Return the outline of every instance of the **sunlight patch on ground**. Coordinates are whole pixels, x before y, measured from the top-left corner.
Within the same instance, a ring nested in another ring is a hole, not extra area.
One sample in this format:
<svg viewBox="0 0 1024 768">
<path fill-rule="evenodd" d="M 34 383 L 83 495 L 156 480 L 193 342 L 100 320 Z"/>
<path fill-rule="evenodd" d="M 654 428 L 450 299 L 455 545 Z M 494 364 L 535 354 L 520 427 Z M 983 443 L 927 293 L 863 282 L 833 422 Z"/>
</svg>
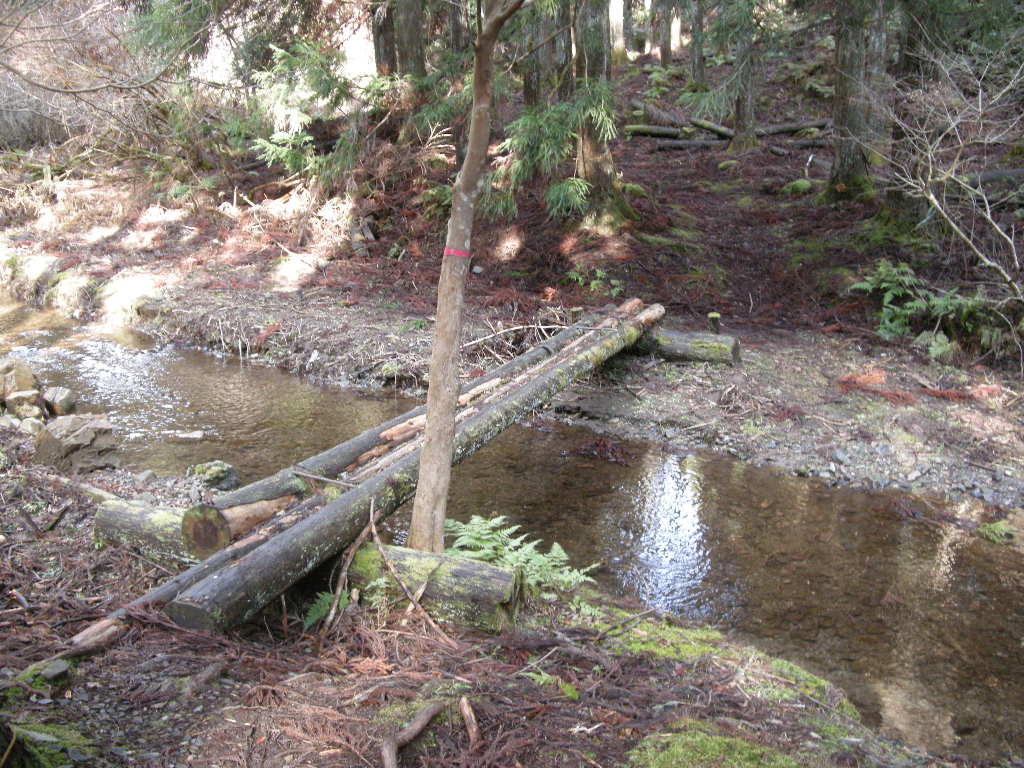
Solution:
<svg viewBox="0 0 1024 768">
<path fill-rule="evenodd" d="M 136 314 L 139 306 L 146 301 L 160 296 L 165 288 L 173 283 L 164 275 L 128 270 L 111 279 L 102 287 L 97 298 L 102 311 L 103 322 L 110 326 L 128 325 Z"/>
<path fill-rule="evenodd" d="M 99 225 L 91 228 L 84 233 L 81 237 L 82 241 L 86 244 L 93 245 L 116 235 L 121 227 L 114 225 L 103 226 Z"/>
<path fill-rule="evenodd" d="M 524 244 L 521 230 L 517 227 L 509 227 L 500 238 L 495 247 L 495 257 L 498 262 L 510 262 L 520 255 Z"/>
<path fill-rule="evenodd" d="M 171 209 L 158 205 L 151 205 L 141 214 L 138 220 L 138 226 L 145 226 L 159 224 L 164 224 L 180 222 L 185 218 L 186 214 L 185 210 L 181 209 Z"/>
<path fill-rule="evenodd" d="M 297 290 L 312 276 L 327 265 L 327 259 L 310 253 L 288 253 L 274 268 L 271 279 L 274 291 L 291 292 Z"/>
</svg>

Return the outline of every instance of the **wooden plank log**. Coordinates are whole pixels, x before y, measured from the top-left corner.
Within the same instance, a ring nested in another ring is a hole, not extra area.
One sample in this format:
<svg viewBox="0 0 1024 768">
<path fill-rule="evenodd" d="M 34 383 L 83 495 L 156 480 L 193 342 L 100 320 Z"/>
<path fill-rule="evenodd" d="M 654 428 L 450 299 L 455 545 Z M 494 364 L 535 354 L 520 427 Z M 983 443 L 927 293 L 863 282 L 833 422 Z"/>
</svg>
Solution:
<svg viewBox="0 0 1024 768">
<path fill-rule="evenodd" d="M 418 449 L 236 561 L 183 591 L 166 608 L 168 615 L 179 625 L 193 629 L 222 630 L 249 620 L 286 589 L 349 545 L 368 523 L 371 507 L 382 517 L 390 514 L 414 494 L 418 478 L 420 453 Z M 639 339 L 644 330 L 664 316 L 664 308 L 654 304 L 615 327 L 593 332 L 593 340 L 568 358 L 554 361 L 545 371 L 457 426 L 452 462 L 457 463 L 467 458 L 514 422 L 546 404 L 570 384 Z"/>
<path fill-rule="evenodd" d="M 490 632 L 501 632 L 513 626 L 523 598 L 521 575 L 483 562 L 440 554 L 423 552 L 402 547 L 384 545 L 380 548 L 404 584 L 415 594 L 426 583 L 419 601 L 433 619 Z M 349 570 L 350 583 L 362 589 L 383 576 L 390 584 L 388 590 L 392 597 L 402 598 L 402 593 L 386 566 L 375 544 L 367 543 L 356 553 Z"/>
<path fill-rule="evenodd" d="M 741 361 L 741 352 L 739 340 L 732 336 L 703 332 L 682 332 L 659 328 L 652 328 L 646 332 L 636 346 L 637 351 L 654 354 L 671 361 L 728 363 L 733 366 Z"/>
</svg>

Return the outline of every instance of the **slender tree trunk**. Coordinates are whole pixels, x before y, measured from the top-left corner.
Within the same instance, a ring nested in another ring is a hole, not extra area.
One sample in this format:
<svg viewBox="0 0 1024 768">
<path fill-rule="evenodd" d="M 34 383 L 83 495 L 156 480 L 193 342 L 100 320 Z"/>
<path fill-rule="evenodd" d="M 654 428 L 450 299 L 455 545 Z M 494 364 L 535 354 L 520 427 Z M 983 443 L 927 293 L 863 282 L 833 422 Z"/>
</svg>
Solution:
<svg viewBox="0 0 1024 768">
<path fill-rule="evenodd" d="M 622 0 L 622 4 L 623 8 L 622 12 L 623 16 L 622 20 L 624 44 L 627 52 L 636 50 L 636 45 L 634 25 L 633 3 L 632 0 Z"/>
<path fill-rule="evenodd" d="M 661 67 L 669 67 L 672 63 L 672 27 L 674 11 L 672 0 L 658 0 L 660 7 L 660 16 L 658 32 L 659 56 Z"/>
<path fill-rule="evenodd" d="M 556 28 L 563 30 L 554 38 L 554 56 L 557 81 L 556 89 L 559 101 L 567 101 L 571 99 L 575 88 L 575 83 L 572 70 L 573 54 L 573 12 L 571 0 L 559 0 L 557 10 Z"/>
<path fill-rule="evenodd" d="M 425 36 L 425 19 L 423 5 L 423 0 L 394 0 L 398 72 L 403 75 L 410 75 L 421 77 L 426 75 L 424 40 Z"/>
<path fill-rule="evenodd" d="M 870 184 L 868 172 L 866 145 L 868 138 L 865 102 L 865 78 L 866 30 L 868 10 L 863 0 L 838 5 L 835 20 L 835 95 L 834 99 L 835 159 L 829 181 L 828 197 L 835 199 L 850 198 L 862 193 Z"/>
<path fill-rule="evenodd" d="M 619 65 L 625 64 L 628 60 L 626 53 L 625 12 L 626 0 L 611 0 L 609 7 L 610 28 L 612 51 L 612 63 Z"/>
<path fill-rule="evenodd" d="M 464 51 L 472 42 L 468 26 L 468 15 L 465 0 L 450 0 L 449 13 L 449 20 L 452 49 L 458 52 Z"/>
<path fill-rule="evenodd" d="M 743 152 L 757 146 L 755 107 L 755 75 L 754 28 L 751 24 L 740 41 L 736 59 L 736 76 L 738 80 L 738 89 L 734 110 L 734 136 L 729 146 L 728 152 Z"/>
<path fill-rule="evenodd" d="M 458 392 L 458 353 L 461 338 L 465 280 L 470 269 L 472 231 L 476 202 L 481 191 L 490 132 L 490 115 L 493 86 L 493 51 L 503 24 L 522 6 L 523 0 L 510 0 L 507 4 L 492 0 L 485 7 L 485 20 L 477 38 L 475 48 L 472 113 L 465 161 L 453 188 L 452 205 L 438 289 L 437 317 L 430 365 L 425 436 L 419 471 L 420 478 L 414 503 L 409 540 L 410 548 L 436 552 L 443 552 L 443 533 L 451 471 Z"/>
<path fill-rule="evenodd" d="M 707 90 L 704 53 L 704 0 L 694 0 L 692 21 L 691 44 L 691 70 L 692 86 L 694 90 L 701 91 Z"/>
<path fill-rule="evenodd" d="M 523 88 L 523 97 L 524 105 L 528 108 L 536 107 L 540 104 L 542 73 L 542 54 L 539 48 L 529 53 L 522 59 L 520 66 Z M 542 21 L 536 9 L 530 9 L 526 14 L 524 36 L 527 49 L 534 49 L 543 39 L 543 32 Z"/>
<path fill-rule="evenodd" d="M 867 113 L 867 130 L 870 148 L 870 162 L 875 165 L 883 165 L 888 155 L 888 141 L 891 136 L 891 128 L 888 116 L 891 100 L 887 83 L 886 72 L 888 60 L 888 23 L 891 10 L 891 0 L 873 0 L 870 18 L 866 60 L 866 85 L 869 96 L 866 103 Z"/>
<path fill-rule="evenodd" d="M 576 72 L 578 80 L 596 82 L 607 79 L 609 57 L 608 0 L 590 0 L 578 11 L 576 30 Z M 592 121 L 585 120 L 578 137 L 576 171 L 578 176 L 592 185 L 591 200 L 604 203 L 614 195 L 615 173 L 614 162 L 606 142 L 600 136 Z"/>
<path fill-rule="evenodd" d="M 378 74 L 387 75 L 397 73 L 397 53 L 393 15 L 390 3 L 386 0 L 376 6 L 373 12 L 371 26 L 373 40 L 376 70 Z"/>
</svg>

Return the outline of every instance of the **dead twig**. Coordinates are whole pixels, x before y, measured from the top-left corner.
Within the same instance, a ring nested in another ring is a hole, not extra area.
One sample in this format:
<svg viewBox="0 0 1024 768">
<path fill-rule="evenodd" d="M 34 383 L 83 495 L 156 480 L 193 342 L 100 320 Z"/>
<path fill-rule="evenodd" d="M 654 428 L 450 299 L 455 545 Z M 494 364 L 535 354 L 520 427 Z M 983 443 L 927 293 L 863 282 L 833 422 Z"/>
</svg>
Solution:
<svg viewBox="0 0 1024 768">
<path fill-rule="evenodd" d="M 442 702 L 433 702 L 422 709 L 410 723 L 410 724 L 396 734 L 385 737 L 381 747 L 382 760 L 385 768 L 398 768 L 398 750 L 405 746 L 418 736 L 429 724 L 433 718 L 445 708 L 446 704 Z"/>
<path fill-rule="evenodd" d="M 459 699 L 459 709 L 465 724 L 470 743 L 471 752 L 481 740 L 481 732 L 469 699 L 465 695 Z"/>
</svg>

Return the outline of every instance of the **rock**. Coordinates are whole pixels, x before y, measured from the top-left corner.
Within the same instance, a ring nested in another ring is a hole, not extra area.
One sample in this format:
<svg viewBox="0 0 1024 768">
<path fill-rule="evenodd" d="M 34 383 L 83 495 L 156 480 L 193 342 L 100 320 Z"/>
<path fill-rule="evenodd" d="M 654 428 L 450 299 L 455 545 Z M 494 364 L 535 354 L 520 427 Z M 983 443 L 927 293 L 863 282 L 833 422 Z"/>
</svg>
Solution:
<svg viewBox="0 0 1024 768">
<path fill-rule="evenodd" d="M 42 399 L 38 389 L 27 389 L 8 393 L 5 397 L 5 401 L 8 412 L 19 418 L 40 418 L 42 414 Z"/>
<path fill-rule="evenodd" d="M 0 428 L 9 429 L 17 429 L 20 425 L 20 420 L 8 414 L 0 415 Z"/>
<path fill-rule="evenodd" d="M 43 399 L 47 406 L 55 415 L 60 416 L 69 414 L 74 411 L 77 401 L 77 396 L 71 390 L 64 387 L 52 387 L 45 390 L 43 394 Z"/>
<path fill-rule="evenodd" d="M 39 674 L 46 680 L 52 682 L 64 676 L 70 671 L 71 667 L 69 663 L 65 660 L 56 660 L 47 665 Z"/>
<path fill-rule="evenodd" d="M 50 421 L 36 437 L 35 461 L 51 466 L 62 471 L 86 472 L 105 467 L 117 466 L 117 459 L 112 453 L 116 447 L 110 422 L 102 415 L 83 415 L 59 416 Z"/>
<path fill-rule="evenodd" d="M 2 394 L 5 399 L 9 393 L 21 391 L 38 389 L 38 378 L 32 369 L 22 361 L 15 358 L 0 358 L 0 381 L 2 381 Z"/>
<path fill-rule="evenodd" d="M 33 435 L 37 435 L 46 427 L 42 419 L 36 418 L 27 418 L 22 420 L 18 428 L 21 431 L 27 434 Z"/>
<path fill-rule="evenodd" d="M 156 473 L 152 470 L 145 470 L 136 474 L 136 481 L 141 484 L 147 484 L 151 482 L 156 479 Z"/>
<path fill-rule="evenodd" d="M 236 469 L 225 462 L 216 460 L 191 466 L 188 471 L 188 475 L 196 478 L 207 487 L 223 491 L 231 490 L 239 486 L 239 477 Z"/>
<path fill-rule="evenodd" d="M 172 437 L 179 440 L 203 440 L 206 434 L 201 430 L 196 430 L 189 432 L 177 432 L 173 433 Z"/>
</svg>

